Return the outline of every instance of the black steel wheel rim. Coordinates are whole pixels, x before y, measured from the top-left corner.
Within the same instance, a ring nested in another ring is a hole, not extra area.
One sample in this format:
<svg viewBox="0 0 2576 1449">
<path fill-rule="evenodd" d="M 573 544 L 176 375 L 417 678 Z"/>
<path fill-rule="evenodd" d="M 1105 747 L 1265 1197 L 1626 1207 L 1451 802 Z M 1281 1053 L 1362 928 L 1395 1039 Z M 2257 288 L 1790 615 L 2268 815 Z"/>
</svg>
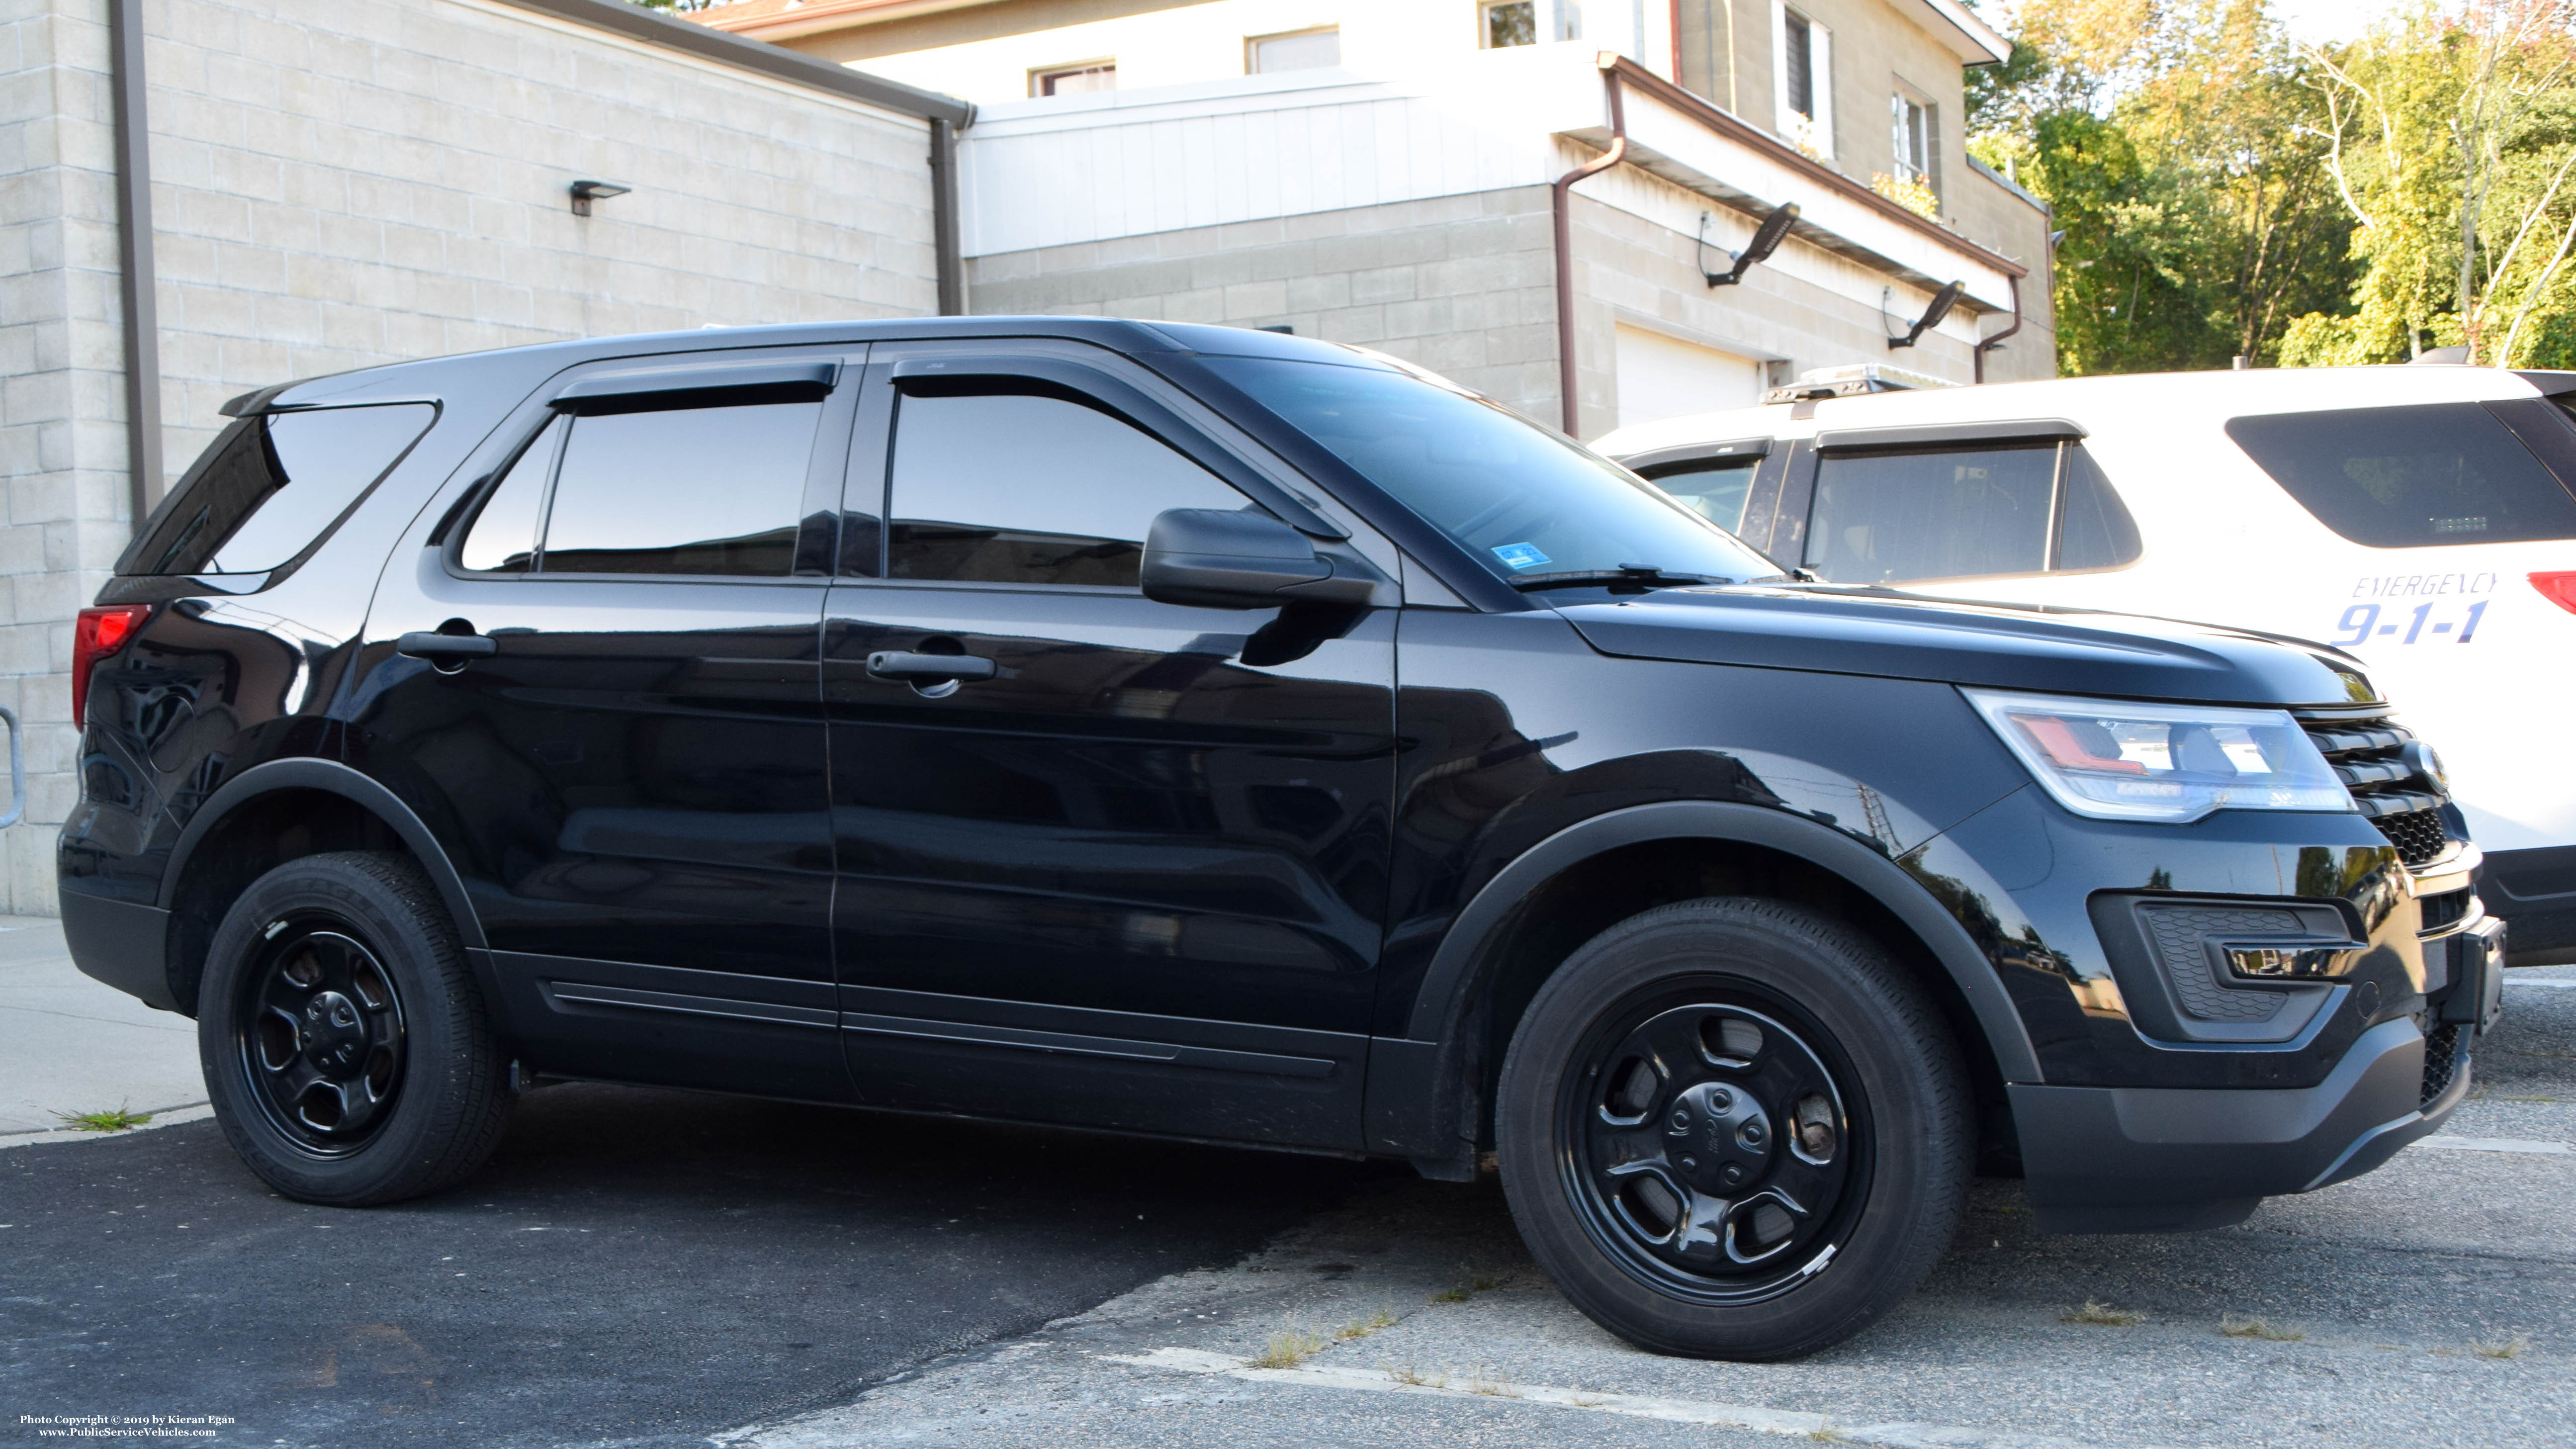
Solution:
<svg viewBox="0 0 2576 1449">
<path fill-rule="evenodd" d="M 243 977 L 235 1024 L 238 1061 L 252 1098 L 269 1121 L 299 1150 L 317 1157 L 343 1157 L 364 1147 L 383 1130 L 404 1079 L 407 1057 L 406 1019 L 391 974 L 351 924 L 325 913 L 283 918 L 267 927 L 251 968 Z"/>
<path fill-rule="evenodd" d="M 1602 1013 L 1580 1042 L 1555 1112 L 1559 1174 L 1588 1236 L 1622 1269 L 1663 1295 L 1709 1305 L 1745 1304 L 1776 1298 L 1827 1267 L 1868 1199 L 1873 1145 L 1867 1106 L 1847 1057 L 1810 1014 L 1756 982 L 1710 974 L 1661 984 Z"/>
</svg>

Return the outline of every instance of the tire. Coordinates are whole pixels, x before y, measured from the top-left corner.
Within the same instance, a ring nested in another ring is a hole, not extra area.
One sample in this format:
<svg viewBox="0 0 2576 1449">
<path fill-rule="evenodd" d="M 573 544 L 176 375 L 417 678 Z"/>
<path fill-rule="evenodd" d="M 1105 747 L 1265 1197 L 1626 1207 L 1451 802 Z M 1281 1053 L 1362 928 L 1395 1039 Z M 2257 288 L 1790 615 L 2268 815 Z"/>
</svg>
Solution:
<svg viewBox="0 0 2576 1449">
<path fill-rule="evenodd" d="M 1960 1219 L 1973 1163 L 1973 1112 L 1959 1049 L 1927 994 L 1867 936 L 1820 915 L 1780 901 L 1717 897 L 1652 909 L 1613 926 L 1576 951 L 1535 996 L 1508 1046 L 1497 1089 L 1495 1135 L 1503 1186 L 1526 1245 L 1578 1309 L 1611 1332 L 1650 1351 L 1762 1362 L 1800 1357 L 1852 1337 L 1909 1295 L 1936 1265 Z"/>
<path fill-rule="evenodd" d="M 199 1048 L 211 1102 L 231 1146 L 257 1176 L 287 1198 L 333 1206 L 373 1206 L 441 1190 L 475 1173 L 498 1143 L 511 1100 L 504 1057 L 446 911 L 420 866 L 397 853 L 339 852 L 295 859 L 263 875 L 233 904 L 213 938 L 199 995 Z"/>
</svg>

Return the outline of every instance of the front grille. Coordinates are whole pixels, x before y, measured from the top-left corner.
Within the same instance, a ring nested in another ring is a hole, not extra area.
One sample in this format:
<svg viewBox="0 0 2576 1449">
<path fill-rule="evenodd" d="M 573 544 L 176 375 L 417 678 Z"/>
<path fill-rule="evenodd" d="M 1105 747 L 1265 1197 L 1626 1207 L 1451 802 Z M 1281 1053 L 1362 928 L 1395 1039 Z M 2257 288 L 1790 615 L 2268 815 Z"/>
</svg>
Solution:
<svg viewBox="0 0 2576 1449">
<path fill-rule="evenodd" d="M 2449 800 L 2443 788 L 2406 758 L 2406 747 L 2415 740 L 2411 731 L 2387 718 L 2339 718 L 2328 712 L 2302 713 L 2302 724 L 2361 810 L 2387 836 L 2407 865 L 2419 866 L 2437 859 L 2451 844 L 2438 809 Z"/>
<path fill-rule="evenodd" d="M 2454 926 L 2466 918 L 2470 903 L 2474 898 L 2473 891 L 2465 888 L 2420 898 L 2419 933 L 2427 935 Z"/>
<path fill-rule="evenodd" d="M 2429 1105 L 2449 1087 L 2459 1064 L 2459 1042 L 2463 1025 L 2454 1023 L 2441 1026 L 2427 1037 L 2425 1045 L 2424 1070 L 2418 1107 Z"/>
</svg>

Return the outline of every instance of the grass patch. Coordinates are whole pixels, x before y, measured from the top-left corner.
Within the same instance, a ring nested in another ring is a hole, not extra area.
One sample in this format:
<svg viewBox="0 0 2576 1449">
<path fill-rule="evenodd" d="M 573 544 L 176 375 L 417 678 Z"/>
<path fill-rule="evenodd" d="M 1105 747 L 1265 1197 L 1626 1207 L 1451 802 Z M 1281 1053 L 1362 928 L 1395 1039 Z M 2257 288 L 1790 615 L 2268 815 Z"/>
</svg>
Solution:
<svg viewBox="0 0 2576 1449">
<path fill-rule="evenodd" d="M 1299 1366 L 1327 1346 L 1326 1339 L 1302 1328 L 1294 1328 L 1271 1336 L 1263 1352 L 1248 1361 L 1250 1367 L 1268 1369 L 1289 1369 Z"/>
<path fill-rule="evenodd" d="M 1356 1340 L 1395 1325 L 1399 1320 L 1387 1309 L 1379 1309 L 1366 1318 L 1347 1323 L 1335 1330 L 1333 1337 L 1336 1342 L 1347 1342 Z"/>
<path fill-rule="evenodd" d="M 2480 1357 L 2499 1360 L 2509 1360 L 2519 1358 L 2529 1351 L 2532 1343 L 2528 1335 L 2517 1334 L 2508 1339 L 2494 1342 L 2482 1341 L 2472 1341 L 2471 1350 Z"/>
<path fill-rule="evenodd" d="M 2144 1320 L 2144 1314 L 2135 1311 L 2119 1310 L 2095 1300 L 2088 1299 L 2081 1307 L 2061 1316 L 2061 1321 L 2066 1323 L 2124 1327 L 2135 1326 Z"/>
<path fill-rule="evenodd" d="M 2225 1336 L 2279 1342 L 2299 1342 L 2305 1339 L 2305 1332 L 2274 1326 L 2261 1316 L 2222 1315 L 2219 1331 Z"/>
<path fill-rule="evenodd" d="M 154 1119 L 152 1113 L 134 1113 L 121 1105 L 118 1109 L 81 1113 L 58 1113 L 54 1114 L 71 1130 L 95 1132 L 121 1132 L 144 1126 Z"/>
</svg>

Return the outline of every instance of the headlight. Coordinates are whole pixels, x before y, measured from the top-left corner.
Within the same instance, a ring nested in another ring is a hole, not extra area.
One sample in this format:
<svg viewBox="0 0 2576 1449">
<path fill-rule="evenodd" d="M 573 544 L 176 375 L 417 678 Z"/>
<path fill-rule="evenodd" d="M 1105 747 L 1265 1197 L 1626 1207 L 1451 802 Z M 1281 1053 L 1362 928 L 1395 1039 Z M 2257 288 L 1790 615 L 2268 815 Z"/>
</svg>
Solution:
<svg viewBox="0 0 2576 1449">
<path fill-rule="evenodd" d="M 2222 809 L 2350 812 L 2355 808 L 2347 791 L 2304 730 L 2285 711 L 2150 703 L 1966 689 L 1962 691 L 2042 786 L 2065 808 L 2087 817 L 2189 823 Z"/>
</svg>

